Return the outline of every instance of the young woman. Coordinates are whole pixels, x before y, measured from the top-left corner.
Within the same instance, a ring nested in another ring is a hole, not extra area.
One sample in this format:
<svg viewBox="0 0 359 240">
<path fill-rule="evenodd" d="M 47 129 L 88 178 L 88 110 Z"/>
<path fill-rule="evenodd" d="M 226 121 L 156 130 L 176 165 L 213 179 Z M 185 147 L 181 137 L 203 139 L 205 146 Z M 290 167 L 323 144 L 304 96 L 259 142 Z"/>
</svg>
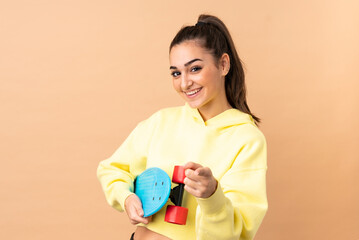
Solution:
<svg viewBox="0 0 359 240">
<path fill-rule="evenodd" d="M 174 88 L 186 102 L 184 106 L 162 109 L 138 125 L 116 152 L 108 159 L 101 162 L 98 168 L 98 176 L 109 204 L 121 211 L 125 210 L 132 224 L 138 224 L 135 232 L 131 239 L 216 239 L 253 239 L 256 232 L 267 210 L 266 187 L 265 181 L 266 171 L 266 143 L 264 137 L 257 127 L 259 119 L 251 113 L 247 103 L 243 69 L 231 37 L 225 25 L 216 17 L 208 15 L 200 15 L 196 25 L 184 27 L 177 33 L 170 46 L 170 69 Z M 170 224 L 164 221 L 165 207 L 150 218 L 144 218 L 141 202 L 133 192 L 133 184 L 135 177 L 149 167 L 159 167 L 171 176 L 174 165 L 185 165 L 185 192 L 182 206 L 188 208 L 187 225 Z"/>
</svg>

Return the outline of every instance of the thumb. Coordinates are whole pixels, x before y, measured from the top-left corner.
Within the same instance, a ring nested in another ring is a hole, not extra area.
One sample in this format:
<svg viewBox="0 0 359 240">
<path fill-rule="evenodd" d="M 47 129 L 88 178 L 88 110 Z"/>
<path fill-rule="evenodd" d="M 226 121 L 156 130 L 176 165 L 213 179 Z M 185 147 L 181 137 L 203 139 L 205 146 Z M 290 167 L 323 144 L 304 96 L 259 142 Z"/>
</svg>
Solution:
<svg viewBox="0 0 359 240">
<path fill-rule="evenodd" d="M 143 210 L 141 201 L 138 199 L 139 200 L 135 202 L 134 207 L 135 209 L 137 214 L 142 217 L 144 215 L 144 211 Z"/>
<path fill-rule="evenodd" d="M 136 208 L 137 213 L 141 218 L 142 216 L 143 218 L 144 212 L 142 208 L 141 206 L 140 208 Z"/>
</svg>

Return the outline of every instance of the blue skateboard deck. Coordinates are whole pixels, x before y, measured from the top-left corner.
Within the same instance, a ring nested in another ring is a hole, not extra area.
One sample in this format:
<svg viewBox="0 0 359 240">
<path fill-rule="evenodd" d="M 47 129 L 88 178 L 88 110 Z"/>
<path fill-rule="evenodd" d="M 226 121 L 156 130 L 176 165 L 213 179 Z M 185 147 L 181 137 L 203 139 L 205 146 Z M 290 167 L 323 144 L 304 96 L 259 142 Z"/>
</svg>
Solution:
<svg viewBox="0 0 359 240">
<path fill-rule="evenodd" d="M 159 211 L 166 203 L 169 197 L 171 190 L 171 182 L 170 178 L 166 172 L 159 168 L 155 167 L 146 170 L 139 175 L 137 177 L 135 181 L 135 193 L 140 199 L 142 203 L 142 207 L 144 211 L 144 218 L 152 215 Z"/>
</svg>

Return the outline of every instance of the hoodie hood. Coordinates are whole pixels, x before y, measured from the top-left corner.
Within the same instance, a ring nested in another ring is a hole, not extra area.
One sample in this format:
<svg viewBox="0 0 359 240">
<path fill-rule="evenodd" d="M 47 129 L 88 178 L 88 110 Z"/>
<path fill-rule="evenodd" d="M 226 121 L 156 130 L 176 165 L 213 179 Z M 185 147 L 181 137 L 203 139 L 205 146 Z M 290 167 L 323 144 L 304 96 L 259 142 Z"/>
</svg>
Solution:
<svg viewBox="0 0 359 240">
<path fill-rule="evenodd" d="M 252 116 L 234 108 L 226 110 L 219 114 L 206 121 L 204 121 L 197 108 L 192 108 L 186 102 L 185 106 L 185 109 L 195 121 L 202 125 L 207 126 L 213 127 L 218 129 L 227 128 L 233 126 L 244 124 L 248 124 L 248 123 L 253 125 L 256 126 Z"/>
</svg>

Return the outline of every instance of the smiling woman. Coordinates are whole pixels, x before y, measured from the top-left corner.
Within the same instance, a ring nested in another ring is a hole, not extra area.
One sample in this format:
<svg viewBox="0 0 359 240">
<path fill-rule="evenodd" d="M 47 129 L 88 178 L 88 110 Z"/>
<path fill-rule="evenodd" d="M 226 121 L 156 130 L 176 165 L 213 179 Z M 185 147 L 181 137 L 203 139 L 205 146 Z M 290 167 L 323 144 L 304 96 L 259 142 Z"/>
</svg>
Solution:
<svg viewBox="0 0 359 240">
<path fill-rule="evenodd" d="M 171 49 L 170 58 L 173 80 L 173 85 L 175 89 L 192 108 L 197 108 L 205 121 L 228 109 L 232 108 L 228 102 L 226 97 L 225 86 L 225 79 L 230 67 L 229 57 L 227 53 L 224 53 L 218 64 L 210 52 L 203 48 L 194 40 L 188 40 L 180 44 L 176 45 Z"/>
<path fill-rule="evenodd" d="M 177 33 L 170 46 L 170 68 L 174 88 L 186 102 L 185 106 L 162 109 L 138 125 L 116 152 L 108 159 L 101 162 L 98 168 L 98 176 L 108 201 L 113 207 L 121 211 L 125 210 L 132 224 L 139 224 L 131 239 L 253 239 L 267 210 L 266 186 L 265 179 L 267 166 L 266 161 L 266 141 L 256 124 L 260 120 L 251 113 L 247 104 L 243 68 L 229 33 L 223 22 L 216 17 L 208 15 L 200 15 L 196 25 L 184 27 Z M 185 170 L 183 205 L 189 210 L 186 226 L 165 223 L 165 207 L 150 217 L 144 217 L 141 201 L 134 192 L 134 179 L 149 167 L 157 167 L 172 175 L 174 165 L 183 165 Z"/>
</svg>

